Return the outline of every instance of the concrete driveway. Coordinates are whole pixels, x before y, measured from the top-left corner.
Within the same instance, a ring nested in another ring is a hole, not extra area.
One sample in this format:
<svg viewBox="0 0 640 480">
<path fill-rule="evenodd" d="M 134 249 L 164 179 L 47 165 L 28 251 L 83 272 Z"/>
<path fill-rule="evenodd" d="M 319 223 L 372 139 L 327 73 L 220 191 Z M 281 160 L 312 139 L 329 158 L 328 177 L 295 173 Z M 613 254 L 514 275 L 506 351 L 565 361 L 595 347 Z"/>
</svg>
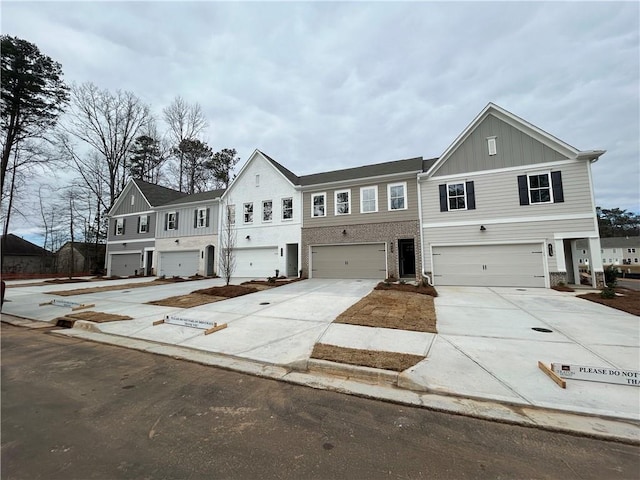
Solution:
<svg viewBox="0 0 640 480">
<path fill-rule="evenodd" d="M 549 289 L 438 287 L 439 296 L 435 300 L 439 334 L 435 337 L 425 360 L 401 374 L 400 383 L 407 387 L 471 397 L 488 398 L 510 403 L 556 408 L 591 414 L 602 414 L 640 420 L 640 387 L 570 380 L 566 389 L 561 389 L 538 368 L 537 361 L 640 370 L 640 318 L 633 315 Z M 534 327 L 544 327 L 552 333 L 535 332 Z"/>
</svg>

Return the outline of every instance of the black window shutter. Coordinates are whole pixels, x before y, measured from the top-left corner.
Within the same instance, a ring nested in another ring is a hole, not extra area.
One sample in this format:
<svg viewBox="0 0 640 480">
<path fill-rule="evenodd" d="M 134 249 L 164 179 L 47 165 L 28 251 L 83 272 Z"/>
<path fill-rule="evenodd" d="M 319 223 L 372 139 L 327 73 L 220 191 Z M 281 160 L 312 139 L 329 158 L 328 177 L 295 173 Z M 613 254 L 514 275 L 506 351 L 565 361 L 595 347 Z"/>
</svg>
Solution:
<svg viewBox="0 0 640 480">
<path fill-rule="evenodd" d="M 439 187 L 440 207 L 440 211 L 443 212 L 448 211 L 448 207 L 447 190 L 446 184 L 440 184 Z"/>
<path fill-rule="evenodd" d="M 466 206 L 468 210 L 471 210 L 476 208 L 475 199 L 474 182 L 472 181 L 468 181 L 465 183 L 466 191 L 466 200 L 467 204 Z"/>
<path fill-rule="evenodd" d="M 140 215 L 137 220 L 137 231 L 138 233 L 140 232 L 140 228 L 141 218 Z"/>
<path fill-rule="evenodd" d="M 164 226 L 164 227 L 165 232 L 168 228 L 168 213 L 165 213 Z"/>
<path fill-rule="evenodd" d="M 210 210 L 208 207 L 206 210 L 206 221 L 205 226 L 208 227 L 209 227 L 209 214 Z"/>
<path fill-rule="evenodd" d="M 529 205 L 528 185 L 527 176 L 525 175 L 519 175 L 518 178 L 518 185 L 520 201 L 520 205 Z"/>
<path fill-rule="evenodd" d="M 199 225 L 197 224 L 198 218 L 198 209 L 195 209 L 194 212 L 194 228 L 195 228 Z"/>
<path fill-rule="evenodd" d="M 553 192 L 553 198 L 555 203 L 564 202 L 563 190 L 561 172 L 559 171 L 551 172 L 551 177 Z"/>
<path fill-rule="evenodd" d="M 122 232 L 123 236 L 125 233 L 126 219 L 123 219 L 122 226 L 123 224 Z"/>
<path fill-rule="evenodd" d="M 150 217 L 148 214 L 147 219 L 147 232 L 149 232 L 150 228 Z"/>
<path fill-rule="evenodd" d="M 117 234 L 117 229 L 118 221 L 116 218 L 114 221 L 114 234 Z"/>
<path fill-rule="evenodd" d="M 175 228 L 177 231 L 178 227 L 178 212 L 176 212 L 175 215 Z"/>
</svg>

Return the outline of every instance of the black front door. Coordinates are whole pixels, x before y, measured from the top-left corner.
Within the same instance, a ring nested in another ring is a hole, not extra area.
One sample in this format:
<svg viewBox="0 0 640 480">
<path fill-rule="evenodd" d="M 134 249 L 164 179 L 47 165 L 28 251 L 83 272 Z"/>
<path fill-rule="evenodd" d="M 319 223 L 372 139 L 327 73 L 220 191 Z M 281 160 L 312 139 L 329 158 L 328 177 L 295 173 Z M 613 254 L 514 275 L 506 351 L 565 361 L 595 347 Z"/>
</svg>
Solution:
<svg viewBox="0 0 640 480">
<path fill-rule="evenodd" d="M 415 252 L 414 239 L 398 239 L 399 267 L 400 277 L 415 277 L 416 272 L 415 267 Z"/>
</svg>

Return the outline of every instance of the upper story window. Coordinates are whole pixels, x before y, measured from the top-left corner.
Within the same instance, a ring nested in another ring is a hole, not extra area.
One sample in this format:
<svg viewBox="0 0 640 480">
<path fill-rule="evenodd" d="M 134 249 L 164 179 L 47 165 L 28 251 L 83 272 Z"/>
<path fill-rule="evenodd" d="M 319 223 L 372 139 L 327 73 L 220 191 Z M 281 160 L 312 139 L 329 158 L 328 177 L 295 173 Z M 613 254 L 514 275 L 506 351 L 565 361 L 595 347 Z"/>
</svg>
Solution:
<svg viewBox="0 0 640 480">
<path fill-rule="evenodd" d="M 283 199 L 282 200 L 282 220 L 289 220 L 293 219 L 293 199 L 291 198 L 285 198 Z"/>
<path fill-rule="evenodd" d="M 464 183 L 458 183 L 454 184 L 447 184 L 448 202 L 449 210 L 460 210 L 458 209 L 466 210 L 466 191 Z"/>
<path fill-rule="evenodd" d="M 326 193 L 311 194 L 311 206 L 312 210 L 311 213 L 312 217 L 322 217 L 326 216 Z"/>
<path fill-rule="evenodd" d="M 518 176 L 518 186 L 520 201 L 520 205 L 555 203 L 564 202 L 564 198 L 561 171 L 554 171 L 552 172 L 538 173 Z"/>
<path fill-rule="evenodd" d="M 145 216 L 139 216 L 138 221 L 138 233 L 147 233 L 149 228 L 149 216 L 143 215 Z"/>
<path fill-rule="evenodd" d="M 407 209 L 406 193 L 407 187 L 406 181 L 401 183 L 391 184 L 388 185 L 388 210 L 400 210 Z"/>
<path fill-rule="evenodd" d="M 176 212 L 170 212 L 166 214 L 166 220 L 165 229 L 168 230 L 177 230 L 178 226 L 178 213 Z"/>
<path fill-rule="evenodd" d="M 263 207 L 262 212 L 262 221 L 265 222 L 271 222 L 272 220 L 272 212 L 273 214 L 272 201 L 270 200 L 266 201 L 263 201 L 262 204 Z"/>
<path fill-rule="evenodd" d="M 243 217 L 244 223 L 252 223 L 253 221 L 253 203 L 251 202 L 249 203 L 245 203 L 243 206 Z"/>
<path fill-rule="evenodd" d="M 371 186 L 367 187 L 360 187 L 360 209 L 361 213 L 372 213 L 378 211 L 378 190 L 377 186 Z"/>
<path fill-rule="evenodd" d="M 204 228 L 209 226 L 209 208 L 198 208 L 195 212 L 195 219 L 194 223 L 195 228 Z"/>
<path fill-rule="evenodd" d="M 255 184 L 257 188 L 260 184 L 260 174 L 256 174 L 255 177 Z"/>
<path fill-rule="evenodd" d="M 130 203 L 132 207 L 135 203 L 135 195 L 132 194 L 130 199 Z"/>
<path fill-rule="evenodd" d="M 628 253 L 635 253 L 636 251 L 636 249 L 634 248 L 629 248 L 627 249 Z"/>
<path fill-rule="evenodd" d="M 231 225 L 235 225 L 236 221 L 236 210 L 235 205 L 227 205 L 227 220 L 230 226 Z"/>
<path fill-rule="evenodd" d="M 489 156 L 493 156 L 497 154 L 497 145 L 496 138 L 498 138 L 494 136 L 492 137 L 487 137 L 487 144 L 488 152 Z"/>
<path fill-rule="evenodd" d="M 341 190 L 335 192 L 335 215 L 344 215 L 351 213 L 350 205 L 351 207 L 350 196 L 350 190 Z"/>
<path fill-rule="evenodd" d="M 115 222 L 115 235 L 119 236 L 120 235 L 124 235 L 125 231 L 125 219 L 123 218 L 117 218 Z"/>
</svg>

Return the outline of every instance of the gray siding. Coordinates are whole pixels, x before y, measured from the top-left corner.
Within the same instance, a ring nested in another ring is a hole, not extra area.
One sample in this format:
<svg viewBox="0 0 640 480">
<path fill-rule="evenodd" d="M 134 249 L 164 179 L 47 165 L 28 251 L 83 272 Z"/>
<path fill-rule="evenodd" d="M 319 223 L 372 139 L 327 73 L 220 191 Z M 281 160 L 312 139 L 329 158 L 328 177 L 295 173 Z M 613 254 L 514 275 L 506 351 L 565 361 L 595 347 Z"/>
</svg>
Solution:
<svg viewBox="0 0 640 480">
<path fill-rule="evenodd" d="M 590 163 L 582 161 L 575 161 L 567 164 L 552 166 L 537 165 L 528 170 L 507 171 L 481 175 L 470 174 L 452 180 L 433 177 L 421 184 L 423 223 L 459 222 L 476 220 L 480 222 L 487 219 L 522 218 L 552 215 L 594 214 L 591 201 L 591 189 L 588 171 Z M 549 171 L 561 171 L 565 202 L 549 204 L 520 205 L 517 180 L 518 175 L 548 172 Z M 465 181 L 474 181 L 476 209 L 440 212 L 438 184 Z M 593 230 L 593 220 L 591 222 L 589 230 Z"/>
<path fill-rule="evenodd" d="M 369 180 L 355 181 L 347 186 L 320 188 L 303 192 L 303 228 L 312 227 L 349 225 L 362 224 L 376 224 L 386 222 L 398 222 L 418 219 L 418 204 L 416 175 L 412 175 L 391 181 L 373 181 Z M 392 184 L 406 182 L 407 186 L 407 210 L 389 210 L 387 186 Z M 360 213 L 360 187 L 378 186 L 378 211 L 374 213 Z M 351 189 L 351 213 L 347 215 L 335 215 L 335 191 Z M 326 217 L 311 217 L 311 199 L 313 194 L 326 192 Z"/>
<path fill-rule="evenodd" d="M 156 219 L 156 212 L 149 212 L 151 213 L 129 215 L 121 218 L 125 221 L 125 230 L 123 235 L 115 235 L 116 228 L 115 226 L 118 219 L 114 218 L 109 218 L 109 224 L 108 241 L 120 241 L 125 242 L 131 240 L 135 240 L 148 239 L 153 240 L 154 236 Z M 148 232 L 144 233 L 138 233 L 138 218 L 141 216 L 149 216 Z"/>
<path fill-rule="evenodd" d="M 568 158 L 505 122 L 489 114 L 453 153 L 449 157 L 437 171 L 437 175 L 461 174 L 467 172 L 488 170 L 509 167 L 529 165 L 552 162 Z M 496 136 L 497 154 L 489 157 L 486 138 Z"/>
<path fill-rule="evenodd" d="M 118 198 L 121 202 L 114 211 L 110 212 L 111 216 L 130 214 L 138 212 L 149 211 L 151 208 L 147 201 L 132 181 L 125 188 Z M 133 195 L 133 206 L 131 201 Z"/>
<path fill-rule="evenodd" d="M 201 204 L 195 204 L 186 206 L 176 205 L 170 208 L 166 207 L 157 210 L 157 219 L 156 238 L 175 238 L 191 236 L 216 235 L 218 231 L 219 202 L 204 202 Z M 195 211 L 200 208 L 209 208 L 209 227 L 194 228 L 194 219 Z M 178 213 L 178 228 L 174 230 L 165 230 L 165 215 L 170 212 L 174 212 Z"/>
<path fill-rule="evenodd" d="M 154 247 L 155 243 L 153 239 L 149 240 L 150 241 L 136 242 L 131 243 L 123 242 L 127 244 L 122 246 L 122 243 L 115 243 L 107 244 L 106 254 L 107 256 L 113 253 L 120 252 L 141 253 L 146 248 L 150 248 Z"/>
</svg>

